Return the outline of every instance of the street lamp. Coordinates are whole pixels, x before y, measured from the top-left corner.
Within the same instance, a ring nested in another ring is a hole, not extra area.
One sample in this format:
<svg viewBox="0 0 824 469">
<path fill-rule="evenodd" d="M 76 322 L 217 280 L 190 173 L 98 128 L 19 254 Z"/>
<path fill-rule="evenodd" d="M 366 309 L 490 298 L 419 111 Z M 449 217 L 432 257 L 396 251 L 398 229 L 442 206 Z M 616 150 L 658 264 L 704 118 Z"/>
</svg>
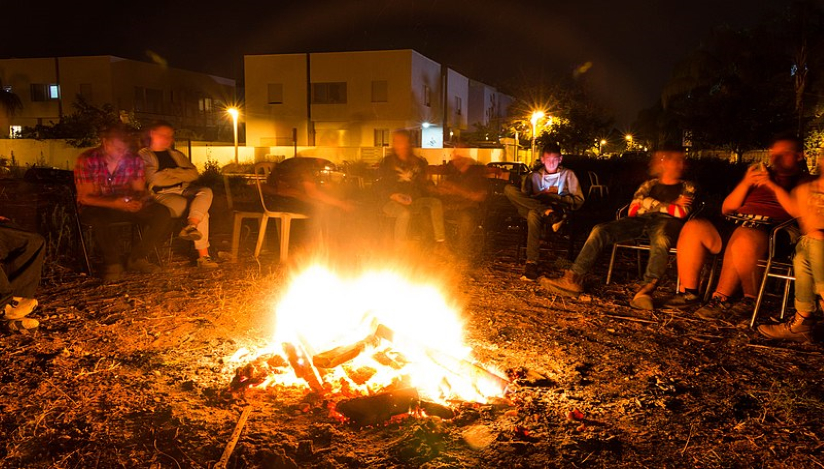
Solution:
<svg viewBox="0 0 824 469">
<path fill-rule="evenodd" d="M 633 146 L 633 136 L 630 134 L 626 134 L 625 139 L 627 142 L 627 146 L 628 150 L 631 150 Z"/>
<path fill-rule="evenodd" d="M 605 139 L 601 139 L 599 143 L 599 156 L 602 156 L 603 154 L 603 145 L 607 144 L 607 140 Z"/>
<path fill-rule="evenodd" d="M 542 111 L 536 111 L 531 114 L 532 134 L 531 152 L 533 163 L 535 160 L 535 151 L 537 132 L 536 127 L 537 129 L 537 124 L 539 120 L 545 117 L 545 113 Z"/>
<path fill-rule="evenodd" d="M 239 163 L 238 150 L 238 120 L 239 112 L 237 108 L 233 107 L 228 108 L 226 112 L 231 116 L 233 120 L 234 138 L 234 161 L 236 165 Z"/>
</svg>

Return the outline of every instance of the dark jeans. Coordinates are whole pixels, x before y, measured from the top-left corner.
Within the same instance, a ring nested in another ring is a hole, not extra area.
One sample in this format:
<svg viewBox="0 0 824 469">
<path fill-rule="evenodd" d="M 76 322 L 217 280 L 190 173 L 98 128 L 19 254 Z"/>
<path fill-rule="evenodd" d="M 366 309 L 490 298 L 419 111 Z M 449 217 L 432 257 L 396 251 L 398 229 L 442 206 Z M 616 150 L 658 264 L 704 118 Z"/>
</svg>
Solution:
<svg viewBox="0 0 824 469">
<path fill-rule="evenodd" d="M 604 248 L 617 242 L 626 242 L 637 238 L 645 234 L 650 238 L 650 254 L 643 280 L 648 283 L 663 276 L 666 270 L 669 250 L 676 242 L 685 220 L 662 214 L 651 214 L 637 217 L 628 217 L 617 220 L 596 225 L 592 230 L 586 242 L 577 257 L 571 270 L 579 275 L 584 275 L 590 271 Z"/>
<path fill-rule="evenodd" d="M 168 208 L 158 203 L 150 203 L 138 212 L 127 212 L 109 208 L 86 206 L 82 207 L 80 211 L 81 222 L 91 225 L 95 241 L 102 253 L 105 264 L 110 265 L 119 264 L 121 255 L 119 245 L 116 241 L 117 234 L 116 229 L 112 224 L 126 222 L 137 223 L 142 231 L 142 238 L 132 248 L 129 259 L 134 260 L 146 257 L 151 250 L 159 246 L 169 233 L 172 223 L 171 215 Z"/>
<path fill-rule="evenodd" d="M 546 210 L 552 208 L 557 211 L 561 211 L 565 210 L 569 207 L 561 201 L 560 196 L 557 203 L 553 203 L 550 196 L 545 196 L 546 200 L 542 201 L 532 197 L 524 193 L 515 185 L 507 185 L 504 190 L 505 195 L 515 207 L 521 216 L 527 220 L 528 231 L 527 235 L 526 258 L 527 262 L 537 262 L 539 259 L 540 239 L 543 226 L 546 220 L 544 213 Z"/>
<path fill-rule="evenodd" d="M 0 224 L 0 261 L 3 265 L 0 269 L 0 307 L 4 306 L 9 303 L 14 296 L 32 299 L 40 281 L 43 261 L 45 254 L 45 241 L 43 237 L 36 233 L 21 230 L 7 224 Z"/>
</svg>

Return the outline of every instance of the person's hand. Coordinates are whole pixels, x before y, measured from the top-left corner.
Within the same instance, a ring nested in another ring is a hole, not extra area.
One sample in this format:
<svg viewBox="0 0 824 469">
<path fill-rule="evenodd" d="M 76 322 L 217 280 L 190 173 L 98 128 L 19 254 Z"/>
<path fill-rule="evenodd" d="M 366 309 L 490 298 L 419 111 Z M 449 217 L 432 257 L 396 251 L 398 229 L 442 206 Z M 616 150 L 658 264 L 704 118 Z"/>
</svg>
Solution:
<svg viewBox="0 0 824 469">
<path fill-rule="evenodd" d="M 745 174 L 743 181 L 745 183 L 749 186 L 753 186 L 762 185 L 764 181 L 769 179 L 769 174 L 763 166 L 764 165 L 754 165 L 749 168 Z"/>
<path fill-rule="evenodd" d="M 403 205 L 409 205 L 412 203 L 412 199 L 409 195 L 400 193 L 393 193 L 390 197 L 390 199 L 394 201 Z"/>
<path fill-rule="evenodd" d="M 558 194 L 558 187 L 554 186 L 552 186 L 547 189 L 541 192 L 541 194 Z"/>
<path fill-rule="evenodd" d="M 139 200 L 135 200 L 127 196 L 128 197 L 120 197 L 115 200 L 115 208 L 118 210 L 134 213 L 140 211 L 143 207 L 143 203 Z"/>
<path fill-rule="evenodd" d="M 688 207 L 692 205 L 694 198 L 690 196 L 682 195 L 672 203 L 684 207 Z"/>
</svg>

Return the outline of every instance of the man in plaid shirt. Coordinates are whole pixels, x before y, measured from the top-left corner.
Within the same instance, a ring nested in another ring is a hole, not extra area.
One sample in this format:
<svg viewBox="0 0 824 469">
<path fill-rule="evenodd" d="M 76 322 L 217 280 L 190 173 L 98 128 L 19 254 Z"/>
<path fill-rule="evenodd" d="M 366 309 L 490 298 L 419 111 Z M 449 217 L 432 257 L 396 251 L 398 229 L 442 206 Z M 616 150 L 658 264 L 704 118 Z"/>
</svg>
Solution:
<svg viewBox="0 0 824 469">
<path fill-rule="evenodd" d="M 133 248 L 127 259 L 126 268 L 130 271 L 142 273 L 156 273 L 160 268 L 150 263 L 146 258 L 149 251 L 160 244 L 171 228 L 171 214 L 165 206 L 152 202 L 146 189 L 143 160 L 131 150 L 131 134 L 122 126 L 114 126 L 101 133 L 101 145 L 85 152 L 78 157 L 74 171 L 78 202 L 81 220 L 92 227 L 94 238 L 102 253 L 105 265 L 103 280 L 112 281 L 119 279 L 123 271 L 120 251 L 112 223 L 130 222 L 139 224 L 142 230 L 142 237 Z"/>
</svg>

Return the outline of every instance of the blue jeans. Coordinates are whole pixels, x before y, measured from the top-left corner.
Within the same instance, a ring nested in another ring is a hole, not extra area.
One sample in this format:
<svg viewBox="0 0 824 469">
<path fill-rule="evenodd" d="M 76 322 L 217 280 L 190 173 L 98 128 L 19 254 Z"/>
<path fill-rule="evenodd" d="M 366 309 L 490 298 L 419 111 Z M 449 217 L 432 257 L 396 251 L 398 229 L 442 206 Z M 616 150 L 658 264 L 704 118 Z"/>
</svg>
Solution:
<svg viewBox="0 0 824 469">
<path fill-rule="evenodd" d="M 534 263 L 538 261 L 540 256 L 540 240 L 541 234 L 545 220 L 544 214 L 546 210 L 552 208 L 556 210 L 564 208 L 562 200 L 558 197 L 558 203 L 554 205 L 549 203 L 545 203 L 524 193 L 516 185 L 507 185 L 504 190 L 504 194 L 517 210 L 520 216 L 527 220 L 527 230 L 526 261 Z"/>
<path fill-rule="evenodd" d="M 592 230 L 585 244 L 576 259 L 571 269 L 575 273 L 582 276 L 589 272 L 606 246 L 619 242 L 631 241 L 645 234 L 649 237 L 650 245 L 650 253 L 644 277 L 646 283 L 659 279 L 663 276 L 666 270 L 669 251 L 676 241 L 684 223 L 683 219 L 676 218 L 663 214 L 656 213 L 633 217 L 628 217 L 617 220 L 596 225 Z"/>
<path fill-rule="evenodd" d="M 796 246 L 796 252 L 794 260 L 795 282 L 795 307 L 798 312 L 808 315 L 815 312 L 818 295 L 824 295 L 824 240 L 810 238 L 803 235 Z"/>
</svg>

